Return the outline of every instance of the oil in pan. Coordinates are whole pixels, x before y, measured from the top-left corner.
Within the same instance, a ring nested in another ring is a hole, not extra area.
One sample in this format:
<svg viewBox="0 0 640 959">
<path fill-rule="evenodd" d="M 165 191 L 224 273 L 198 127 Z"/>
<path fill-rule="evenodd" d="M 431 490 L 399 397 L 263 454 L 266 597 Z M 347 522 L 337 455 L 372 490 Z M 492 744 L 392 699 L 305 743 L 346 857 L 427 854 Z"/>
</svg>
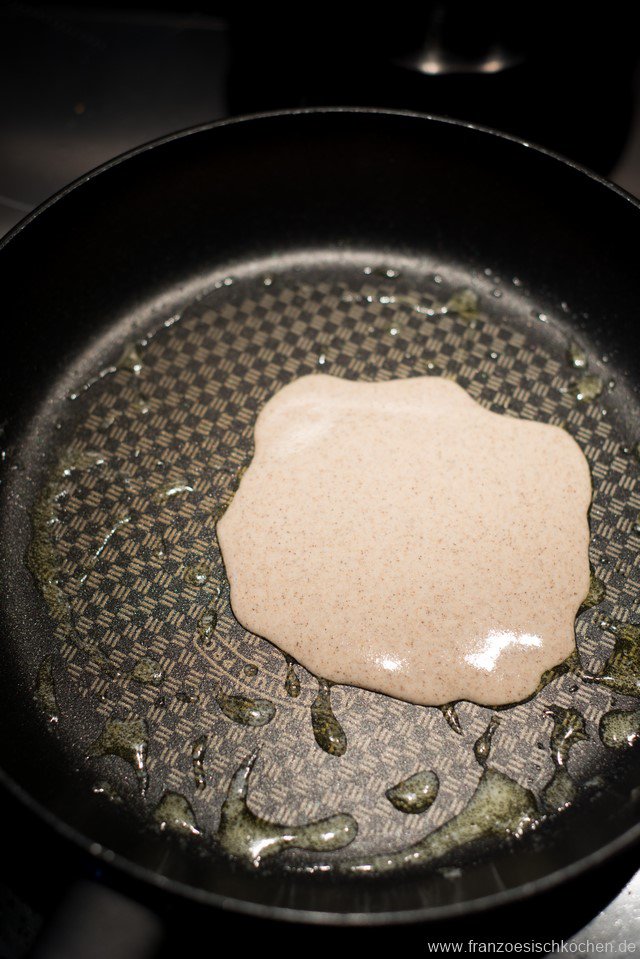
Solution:
<svg viewBox="0 0 640 959">
<path fill-rule="evenodd" d="M 81 761 L 95 770 L 94 802 L 143 803 L 151 824 L 220 850 L 253 868 L 274 857 L 283 869 L 367 875 L 441 862 L 472 842 L 515 842 L 598 787 L 602 769 L 640 736 L 640 627 L 628 621 L 640 591 L 635 559 L 640 544 L 637 440 L 638 404 L 609 373 L 612 363 L 581 340 L 580 321 L 564 303 L 551 316 L 541 311 L 521 281 L 485 272 L 464 274 L 411 262 L 376 263 L 363 260 L 224 278 L 206 295 L 141 341 L 121 343 L 121 355 L 70 395 L 60 445 L 35 503 L 27 560 L 57 629 L 45 659 L 34 667 L 33 681 L 45 718 Z M 215 528 L 251 458 L 254 422 L 263 403 L 289 381 L 316 370 L 354 379 L 381 380 L 414 375 L 448 376 L 491 411 L 562 425 L 575 437 L 589 461 L 594 485 L 591 512 L 591 588 L 576 621 L 577 654 L 542 678 L 538 693 L 526 702 L 495 710 L 465 702 L 429 709 L 314 677 L 262 639 L 243 630 L 232 614 Z M 84 741 L 70 733 L 82 712 Z"/>
</svg>

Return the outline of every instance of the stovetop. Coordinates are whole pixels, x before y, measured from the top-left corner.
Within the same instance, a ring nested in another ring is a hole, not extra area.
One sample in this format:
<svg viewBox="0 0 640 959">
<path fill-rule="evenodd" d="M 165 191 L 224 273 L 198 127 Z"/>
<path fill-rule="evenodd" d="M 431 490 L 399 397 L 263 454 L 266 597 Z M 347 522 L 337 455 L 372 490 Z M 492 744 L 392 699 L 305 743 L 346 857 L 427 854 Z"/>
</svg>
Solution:
<svg viewBox="0 0 640 959">
<path fill-rule="evenodd" d="M 521 29 L 508 22 L 497 41 L 490 43 L 475 23 L 452 37 L 448 22 L 406 23 L 390 28 L 391 39 L 369 22 L 334 24 L 321 18 L 312 32 L 305 22 L 274 14 L 256 16 L 239 5 L 232 16 L 218 19 L 204 3 L 204 13 L 190 16 L 117 6 L 110 11 L 51 7 L 12 1 L 0 8 L 0 76 L 5 96 L 0 101 L 0 236 L 56 190 L 113 156 L 172 131 L 230 115 L 280 107 L 335 104 L 378 105 L 446 114 L 501 128 L 561 152 L 603 174 L 640 197 L 640 71 L 635 51 L 607 25 L 586 26 L 582 43 L 566 43 L 576 32 L 555 20 L 553 42 L 546 44 L 538 23 L 523 41 Z M 640 949 L 640 851 L 633 850 L 550 896 L 468 921 L 456 928 L 442 926 L 393 932 L 394 943 L 406 945 L 409 937 L 426 953 L 428 941 L 555 942 L 554 952 L 633 952 Z M 21 847 L 6 847 L 0 860 L 0 959 L 16 959 L 28 953 L 45 918 L 54 911 L 61 891 L 88 868 L 78 856 L 56 856 L 57 840 L 29 822 L 31 841 Z M 163 957 L 180 951 L 182 923 L 189 921 L 192 935 L 204 918 L 195 912 L 187 919 L 178 908 L 169 920 Z M 345 933 L 331 929 L 318 936 L 328 943 L 382 944 L 391 933 Z M 301 942 L 301 930 L 249 926 L 265 942 Z M 22 812 L 13 800 L 0 794 L 0 814 L 15 836 L 23 827 Z M 505 62 L 514 68 L 503 82 L 500 68 Z M 418 44 L 406 38 L 412 32 L 428 39 Z"/>
</svg>

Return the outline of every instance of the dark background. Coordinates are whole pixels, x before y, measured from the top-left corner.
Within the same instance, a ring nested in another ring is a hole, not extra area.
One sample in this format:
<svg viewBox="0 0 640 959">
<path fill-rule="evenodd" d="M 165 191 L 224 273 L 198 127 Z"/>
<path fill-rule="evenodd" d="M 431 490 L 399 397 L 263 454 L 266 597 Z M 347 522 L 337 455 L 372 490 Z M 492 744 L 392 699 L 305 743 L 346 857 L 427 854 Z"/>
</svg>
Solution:
<svg viewBox="0 0 640 959">
<path fill-rule="evenodd" d="M 293 7 L 293 11 L 236 3 L 189 6 L 144 3 L 86 4 L 70 7 L 16 1 L 0 5 L 0 231 L 6 231 L 29 210 L 71 180 L 120 152 L 171 131 L 224 116 L 288 107 L 331 104 L 383 106 L 442 114 L 495 127 L 560 152 L 640 194 L 640 128 L 636 122 L 638 42 L 626 7 L 616 4 L 590 8 L 585 5 L 430 3 L 346 12 L 335 8 Z"/>
</svg>

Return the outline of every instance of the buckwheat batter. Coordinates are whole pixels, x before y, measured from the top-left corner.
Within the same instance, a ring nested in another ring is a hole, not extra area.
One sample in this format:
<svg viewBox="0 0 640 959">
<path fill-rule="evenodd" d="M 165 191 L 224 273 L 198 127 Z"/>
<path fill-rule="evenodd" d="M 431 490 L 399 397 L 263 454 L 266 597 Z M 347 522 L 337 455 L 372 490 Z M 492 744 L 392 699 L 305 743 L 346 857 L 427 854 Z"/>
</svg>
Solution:
<svg viewBox="0 0 640 959">
<path fill-rule="evenodd" d="M 237 618 L 247 629 L 270 640 L 312 672 L 334 682 L 352 684 L 429 706 L 464 699 L 495 706 L 515 702 L 533 693 L 543 672 L 566 658 L 574 649 L 574 617 L 589 587 L 587 512 L 591 497 L 590 469 L 577 443 L 561 428 L 488 412 L 455 383 L 440 377 L 420 377 L 380 383 L 355 382 L 314 374 L 291 383 L 266 403 L 255 425 L 255 456 L 217 530 L 231 589 L 231 604 Z"/>
</svg>

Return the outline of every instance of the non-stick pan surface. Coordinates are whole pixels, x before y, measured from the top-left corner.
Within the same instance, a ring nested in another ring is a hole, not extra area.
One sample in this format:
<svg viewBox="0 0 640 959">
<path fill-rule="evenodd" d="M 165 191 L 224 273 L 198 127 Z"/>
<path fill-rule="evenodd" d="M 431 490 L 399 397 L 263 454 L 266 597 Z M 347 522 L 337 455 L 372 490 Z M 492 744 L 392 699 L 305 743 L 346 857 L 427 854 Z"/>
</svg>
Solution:
<svg viewBox="0 0 640 959">
<path fill-rule="evenodd" d="M 639 206 L 622 192 L 555 157 L 487 131 L 413 115 L 333 110 L 261 117 L 202 128 L 144 148 L 90 176 L 21 225 L 1 248 L 5 326 L 11 338 L 2 381 L 6 450 L 2 482 L 3 669 L 0 675 L 0 752 L 6 780 L 64 833 L 127 870 L 201 900 L 255 913 L 329 921 L 400 921 L 469 911 L 556 883 L 635 838 L 640 767 L 634 749 L 603 743 L 603 715 L 635 708 L 640 665 L 633 637 L 640 585 L 637 309 L 640 287 L 635 259 L 640 231 Z M 367 380 L 428 374 L 452 377 L 483 405 L 499 412 L 563 425 L 581 444 L 592 470 L 591 553 L 597 595 L 576 621 L 579 661 L 552 679 L 533 700 L 496 713 L 490 750 L 473 751 L 495 713 L 466 702 L 446 714 L 344 686 L 318 695 L 318 681 L 263 640 L 244 632 L 232 615 L 214 527 L 251 458 L 253 423 L 262 404 L 289 380 L 314 370 Z M 422 866 L 367 871 L 373 858 L 414 844 L 467 808 L 488 767 L 529 794 L 536 810 L 522 836 L 509 836 L 498 824 Z M 221 803 L 243 776 L 248 784 L 247 810 L 290 834 L 312 821 L 335 815 L 352 844 L 334 851 L 286 848 L 264 855 L 247 834 L 220 842 Z M 411 816 L 390 805 L 387 789 L 418 770 L 436 771 L 441 789 L 429 811 Z"/>
</svg>

